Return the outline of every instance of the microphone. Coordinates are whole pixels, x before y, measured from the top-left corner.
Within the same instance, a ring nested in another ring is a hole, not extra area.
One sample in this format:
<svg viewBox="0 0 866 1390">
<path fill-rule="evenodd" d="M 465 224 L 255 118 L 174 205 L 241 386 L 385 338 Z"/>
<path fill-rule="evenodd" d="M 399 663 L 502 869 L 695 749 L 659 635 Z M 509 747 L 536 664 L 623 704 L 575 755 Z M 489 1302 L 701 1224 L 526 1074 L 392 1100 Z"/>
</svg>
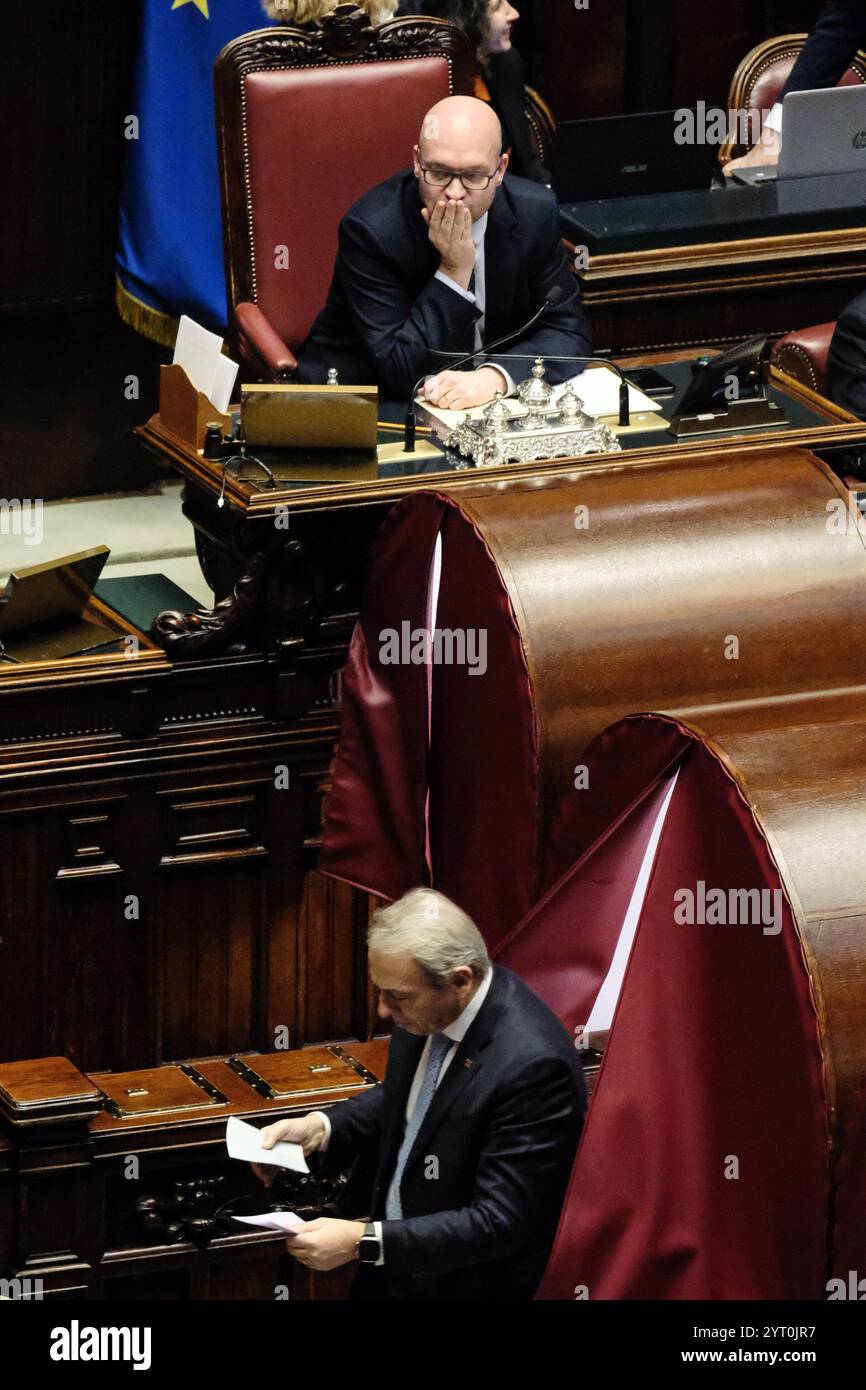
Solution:
<svg viewBox="0 0 866 1390">
<path fill-rule="evenodd" d="M 498 347 L 528 332 L 549 309 L 556 306 L 565 295 L 561 286 L 553 286 L 541 306 L 523 326 L 504 335 L 490 343 L 482 344 L 478 349 L 458 357 L 447 365 L 446 370 L 457 370 L 478 356 L 488 355 Z M 426 372 L 418 380 L 413 388 L 408 402 L 404 433 L 404 452 L 411 453 L 415 451 L 415 438 L 417 423 L 415 400 L 419 388 L 430 373 Z M 454 356 L 440 350 L 430 349 L 431 355 Z"/>
</svg>

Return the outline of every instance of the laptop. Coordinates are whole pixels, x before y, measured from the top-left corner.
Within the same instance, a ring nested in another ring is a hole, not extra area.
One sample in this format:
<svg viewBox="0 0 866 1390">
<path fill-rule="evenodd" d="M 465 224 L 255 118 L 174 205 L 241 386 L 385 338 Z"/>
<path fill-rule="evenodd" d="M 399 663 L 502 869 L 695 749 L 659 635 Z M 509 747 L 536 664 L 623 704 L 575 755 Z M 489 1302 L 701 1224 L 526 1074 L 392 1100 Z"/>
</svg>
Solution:
<svg viewBox="0 0 866 1390">
<path fill-rule="evenodd" d="M 738 182 L 752 185 L 777 180 L 839 174 L 866 173 L 866 84 L 788 93 L 783 102 L 783 135 L 778 165 L 732 171 L 731 177 Z"/>
<path fill-rule="evenodd" d="M 710 144 L 678 144 L 674 136 L 679 122 L 676 110 L 583 120 L 565 121 L 558 125 L 552 168 L 552 183 L 560 204 L 710 188 L 717 150 Z"/>
</svg>

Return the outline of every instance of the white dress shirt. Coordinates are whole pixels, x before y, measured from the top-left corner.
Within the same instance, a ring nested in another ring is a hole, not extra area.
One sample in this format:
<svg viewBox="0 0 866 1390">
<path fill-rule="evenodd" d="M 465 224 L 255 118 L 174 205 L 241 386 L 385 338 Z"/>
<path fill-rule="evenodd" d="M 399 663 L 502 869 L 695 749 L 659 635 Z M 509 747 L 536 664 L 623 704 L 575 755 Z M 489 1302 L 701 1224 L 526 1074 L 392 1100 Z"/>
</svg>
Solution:
<svg viewBox="0 0 866 1390">
<path fill-rule="evenodd" d="M 781 134 L 783 119 L 783 106 L 781 102 L 776 102 L 771 109 L 769 114 L 764 121 L 764 128 L 772 130 Z"/>
<path fill-rule="evenodd" d="M 437 1090 L 446 1073 L 460 1044 L 479 1011 L 489 991 L 492 980 L 492 968 L 489 968 L 472 998 L 455 1020 L 442 1030 L 443 1034 L 453 1040 L 453 1045 L 445 1055 L 441 1065 L 436 1083 Z M 422 1086 L 431 1044 L 431 1036 L 428 1036 L 419 1058 L 407 1099 L 405 1118 L 407 1125 L 411 1118 Z M 326 1111 L 312 1112 L 323 1121 L 325 1132 L 319 1151 L 325 1151 L 330 1143 L 331 1125 Z M 381 1253 L 377 1264 L 384 1265 L 384 1249 L 382 1245 L 382 1222 L 378 1221 L 374 1223 L 376 1237 L 380 1241 Z"/>
<path fill-rule="evenodd" d="M 483 344 L 486 306 L 485 239 L 489 215 L 486 211 L 472 226 L 472 238 L 476 249 L 475 274 L 475 289 L 474 293 L 465 289 L 440 270 L 436 272 L 436 277 L 481 310 L 481 316 L 475 323 L 475 346 L 476 352 Z M 498 364 L 483 363 L 482 366 L 495 366 L 495 370 L 500 371 L 506 382 L 506 394 L 513 394 L 516 390 L 515 382 L 508 372 Z"/>
</svg>

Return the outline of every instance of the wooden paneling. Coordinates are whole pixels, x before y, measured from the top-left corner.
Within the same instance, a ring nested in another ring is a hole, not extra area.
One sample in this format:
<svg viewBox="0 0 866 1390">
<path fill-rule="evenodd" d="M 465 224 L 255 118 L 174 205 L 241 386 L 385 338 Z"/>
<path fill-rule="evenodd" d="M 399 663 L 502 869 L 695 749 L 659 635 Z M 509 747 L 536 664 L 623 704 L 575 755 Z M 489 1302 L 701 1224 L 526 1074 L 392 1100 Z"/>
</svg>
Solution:
<svg viewBox="0 0 866 1390">
<path fill-rule="evenodd" d="M 114 308 L 114 260 L 124 148 L 123 118 L 130 110 L 139 0 L 107 5 L 103 0 L 76 0 L 75 4 L 51 7 L 21 4 L 4 7 L 3 34 L 7 60 L 0 95 L 0 129 L 3 133 L 4 215 L 0 224 L 0 371 L 5 386 L 3 494 L 51 498 L 142 487 L 153 475 L 153 465 L 131 438 L 131 429 L 155 401 L 158 364 L 170 355 L 123 325 Z M 126 394 L 127 377 L 138 378 L 138 398 Z"/>
<path fill-rule="evenodd" d="M 703 99 L 711 104 L 724 104 L 735 67 L 749 49 L 772 34 L 808 31 L 821 11 L 821 0 L 791 0 L 790 4 L 734 0 L 709 8 L 693 0 L 590 0 L 586 9 L 576 10 L 573 0 L 533 0 L 532 4 L 518 4 L 527 22 L 516 30 L 516 45 L 529 54 L 534 82 L 549 101 L 558 120 L 674 108 Z"/>
<path fill-rule="evenodd" d="M 76 4 L 45 7 L 26 4 L 4 5 L 3 34 L 6 59 L 0 97 L 0 129 L 4 134 L 4 216 L 0 222 L 0 307 L 75 301 L 104 294 L 111 284 L 124 139 L 122 120 L 129 106 L 139 7 L 137 0 L 105 5 L 104 0 L 76 0 Z"/>
<path fill-rule="evenodd" d="M 861 228 L 833 231 L 594 257 L 582 278 L 582 294 L 594 345 L 615 354 L 729 343 L 760 335 L 775 337 L 805 326 L 834 320 L 861 287 L 866 273 L 866 239 Z"/>
<path fill-rule="evenodd" d="M 0 886 L 0 1062 L 27 1056 L 64 1055 L 85 1069 L 147 1067 L 170 1059 L 360 1035 L 368 1028 L 363 953 L 367 898 L 324 881 L 315 870 L 320 808 L 337 729 L 325 668 L 313 681 L 298 671 L 286 690 L 280 662 L 246 657 L 175 668 L 153 651 L 130 687 L 129 661 L 95 657 L 88 665 L 94 684 L 67 685 L 63 663 L 37 693 L 24 669 L 0 681 L 0 814 L 5 870 Z M 269 718 L 278 687 L 281 718 Z"/>
</svg>

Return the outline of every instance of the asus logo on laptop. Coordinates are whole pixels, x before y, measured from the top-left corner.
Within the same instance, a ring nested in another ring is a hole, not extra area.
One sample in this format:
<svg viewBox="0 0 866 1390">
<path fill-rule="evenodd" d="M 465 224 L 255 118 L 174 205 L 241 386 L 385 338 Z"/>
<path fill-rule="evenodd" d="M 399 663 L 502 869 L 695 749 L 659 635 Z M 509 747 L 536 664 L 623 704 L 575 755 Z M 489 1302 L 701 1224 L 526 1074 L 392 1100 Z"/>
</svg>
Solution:
<svg viewBox="0 0 866 1390">
<path fill-rule="evenodd" d="M 626 175 L 647 172 L 649 165 L 645 163 L 643 164 L 634 164 L 626 165 L 621 168 L 620 173 Z"/>
</svg>

